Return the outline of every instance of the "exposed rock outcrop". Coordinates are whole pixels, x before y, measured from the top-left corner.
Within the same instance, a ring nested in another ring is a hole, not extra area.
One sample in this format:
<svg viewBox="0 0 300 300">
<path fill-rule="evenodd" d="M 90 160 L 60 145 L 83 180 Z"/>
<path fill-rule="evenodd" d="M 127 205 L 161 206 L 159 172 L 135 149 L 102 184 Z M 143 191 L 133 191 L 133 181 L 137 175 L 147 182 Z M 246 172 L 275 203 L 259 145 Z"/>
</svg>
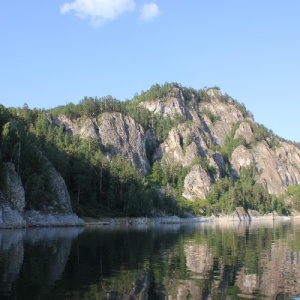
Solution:
<svg viewBox="0 0 300 300">
<path fill-rule="evenodd" d="M 183 196 L 191 200 L 198 198 L 204 198 L 211 188 L 212 184 L 226 174 L 233 178 L 239 176 L 242 169 L 252 165 L 256 171 L 255 180 L 266 188 L 270 194 L 281 195 L 287 191 L 287 186 L 300 183 L 300 149 L 294 145 L 283 141 L 272 134 L 268 136 L 268 132 L 255 123 L 251 113 L 247 112 L 244 106 L 238 103 L 227 95 L 223 95 L 217 87 L 203 91 L 206 97 L 198 97 L 197 92 L 193 93 L 175 85 L 170 86 L 168 92 L 161 93 L 161 98 L 145 99 L 138 105 L 151 112 L 152 115 L 157 114 L 165 118 L 169 117 L 174 120 L 181 120 L 180 124 L 170 129 L 166 139 L 159 144 L 154 134 L 155 129 L 149 128 L 145 134 L 143 127 L 130 117 L 120 113 L 102 113 L 96 118 L 80 118 L 73 120 L 61 116 L 56 119 L 48 117 L 48 121 L 54 126 L 64 125 L 68 133 L 72 135 L 78 135 L 84 138 L 98 138 L 102 145 L 106 156 L 110 158 L 120 153 L 128 159 L 140 174 L 145 175 L 149 173 L 150 167 L 146 153 L 146 143 L 148 147 L 148 158 L 152 161 L 159 160 L 166 166 L 170 168 L 181 166 L 189 168 L 196 164 L 209 166 L 214 168 L 216 172 L 208 172 L 208 168 L 193 167 L 185 178 Z M 222 146 L 235 139 L 235 144 L 240 143 L 233 151 L 228 164 L 227 157 L 222 156 Z"/>
<path fill-rule="evenodd" d="M 57 126 L 64 125 L 66 130 L 69 135 L 78 135 L 84 138 L 95 138 L 99 136 L 99 133 L 96 119 L 94 118 L 80 118 L 73 120 L 70 119 L 63 115 L 58 117 L 58 119 L 53 119 L 53 124 Z"/>
<path fill-rule="evenodd" d="M 0 204 L 0 228 L 19 228 L 24 227 L 26 226 L 26 222 L 23 217 L 18 211 L 13 209 L 9 206 L 5 204 Z"/>
<path fill-rule="evenodd" d="M 202 156 L 207 157 L 209 149 L 209 145 L 213 143 L 210 136 L 203 128 L 203 124 L 199 123 L 195 124 L 185 123 L 179 125 L 175 128 L 171 129 L 166 139 L 156 150 L 154 154 L 154 160 L 159 159 L 167 159 L 175 163 L 180 164 L 184 166 L 190 166 L 193 162 L 196 157 Z"/>
<path fill-rule="evenodd" d="M 80 118 L 72 120 L 64 116 L 61 116 L 56 119 L 47 119 L 54 126 L 58 126 L 62 125 L 65 126 L 67 132 L 71 135 L 78 135 L 84 139 L 93 138 L 98 138 L 105 149 L 105 154 L 110 158 L 120 153 L 125 156 L 142 175 L 146 175 L 149 171 L 150 167 L 146 154 L 146 139 L 144 129 L 132 118 L 119 113 L 102 113 L 97 119 L 93 118 Z"/>
<path fill-rule="evenodd" d="M 230 97 L 227 103 L 222 102 L 218 99 L 221 95 L 220 91 L 213 89 L 207 91 L 211 98 L 211 102 L 206 102 L 200 103 L 199 108 L 200 112 L 207 115 L 208 113 L 214 117 L 214 122 L 208 120 L 208 124 L 211 133 L 215 140 L 218 145 L 223 146 L 225 139 L 230 132 L 233 126 L 236 122 L 243 121 L 245 118 L 240 110 L 234 105 L 233 101 Z"/>
<path fill-rule="evenodd" d="M 19 176 L 15 170 L 15 166 L 12 162 L 8 162 L 4 164 L 6 172 L 6 192 L 7 200 L 11 207 L 17 211 L 21 213 L 24 209 L 25 205 L 25 193 L 20 176 Z"/>
<path fill-rule="evenodd" d="M 253 136 L 253 132 L 251 127 L 249 123 L 247 122 L 241 122 L 241 123 L 238 128 L 235 132 L 234 139 L 235 137 L 235 139 L 240 137 L 244 139 L 247 143 L 250 143 Z"/>
<path fill-rule="evenodd" d="M 251 151 L 244 146 L 243 145 L 239 145 L 233 152 L 231 158 L 231 163 L 233 171 L 238 175 L 239 175 L 242 168 L 250 166 L 254 161 L 253 154 L 252 156 Z"/>
<path fill-rule="evenodd" d="M 53 209 L 55 209 L 63 212 L 68 214 L 73 212 L 72 210 L 70 198 L 68 190 L 64 180 L 60 174 L 58 173 L 54 167 L 51 167 L 49 174 L 50 174 L 50 184 L 53 194 L 56 196 L 53 205 Z M 49 207 L 46 209 L 50 210 Z"/>
<path fill-rule="evenodd" d="M 187 175 L 185 178 L 184 183 L 184 189 L 183 196 L 190 200 L 195 200 L 197 197 L 204 200 L 211 187 L 212 183 L 211 179 L 208 175 L 206 171 L 199 165 L 195 165 Z"/>
<path fill-rule="evenodd" d="M 143 107 L 156 114 L 160 114 L 165 117 L 169 117 L 173 118 L 177 115 L 183 116 L 185 120 L 197 120 L 199 119 L 196 113 L 187 107 L 186 102 L 181 89 L 175 87 L 172 94 L 166 98 L 162 99 L 154 99 L 151 101 L 141 102 L 139 106 Z"/>
<path fill-rule="evenodd" d="M 230 159 L 232 175 L 239 176 L 241 169 L 252 164 L 258 170 L 257 179 L 270 193 L 278 196 L 285 193 L 288 185 L 299 183 L 300 175 L 299 169 L 300 163 L 300 150 L 291 144 L 277 141 L 281 145 L 273 149 L 264 141 L 255 143 L 253 129 L 258 127 L 251 115 L 245 115 L 230 97 L 224 97 L 218 89 L 210 89 L 206 92 L 210 96 L 210 101 L 201 102 L 196 105 L 188 105 L 181 90 L 175 89 L 174 94 L 163 99 L 158 99 L 148 102 L 143 102 L 139 104 L 154 113 L 172 117 L 180 114 L 187 122 L 171 129 L 165 141 L 159 145 L 153 156 L 153 160 L 163 160 L 169 165 L 177 164 L 187 167 L 192 165 L 197 157 L 208 160 L 210 165 L 216 168 L 215 180 L 221 178 L 225 170 L 225 164 L 222 155 L 211 150 L 216 146 L 223 146 L 226 138 L 231 132 L 234 125 L 239 123 L 233 137 L 235 139 L 241 138 L 246 143 L 252 146 L 248 148 L 241 144 L 234 150 Z M 200 172 L 194 169 L 186 176 L 183 196 L 189 199 L 204 198 L 210 188 L 212 182 L 207 179 L 211 176 L 204 170 Z"/>
<path fill-rule="evenodd" d="M 0 228 L 19 228 L 31 226 L 73 226 L 84 225 L 84 222 L 73 213 L 72 210 L 70 198 L 67 188 L 63 179 L 59 173 L 51 166 L 49 171 L 50 179 L 50 184 L 52 192 L 55 196 L 53 201 L 41 212 L 32 210 L 30 211 L 24 211 L 25 205 L 25 191 L 22 182 L 15 169 L 14 163 L 4 163 L 6 170 L 6 192 L 0 191 Z M 57 213 L 58 210 L 61 213 Z"/>
<path fill-rule="evenodd" d="M 286 144 L 284 143 L 276 150 L 271 149 L 266 142 L 261 142 L 255 147 L 253 155 L 254 157 L 255 163 L 259 173 L 259 182 L 263 184 L 268 190 L 270 194 L 273 194 L 278 196 L 286 192 L 286 188 L 288 185 L 297 184 L 299 183 L 300 175 L 299 167 L 295 162 L 299 159 L 300 155 L 300 150 L 296 148 L 293 154 L 286 154 L 288 153 L 285 149 Z"/>
<path fill-rule="evenodd" d="M 130 160 L 132 164 L 140 173 L 144 175 L 148 173 L 150 166 L 146 154 L 146 140 L 144 131 L 141 125 L 137 123 L 130 117 L 125 116 L 119 113 L 105 113 L 100 115 L 98 119 L 99 129 L 99 135 L 102 143 L 106 148 L 106 152 L 108 156 L 113 156 L 119 153 L 123 154 L 126 158 Z"/>
</svg>

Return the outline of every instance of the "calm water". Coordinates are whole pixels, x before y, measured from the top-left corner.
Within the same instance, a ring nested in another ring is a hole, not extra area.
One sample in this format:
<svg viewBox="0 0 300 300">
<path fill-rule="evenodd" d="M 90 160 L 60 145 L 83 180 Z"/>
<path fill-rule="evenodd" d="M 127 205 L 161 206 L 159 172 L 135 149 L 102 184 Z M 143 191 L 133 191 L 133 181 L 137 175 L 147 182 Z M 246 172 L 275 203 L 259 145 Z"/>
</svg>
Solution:
<svg viewBox="0 0 300 300">
<path fill-rule="evenodd" d="M 250 299 L 290 299 L 300 294 L 300 222 L 270 222 L 266 223 L 236 224 L 220 226 L 216 224 L 170 225 L 150 226 L 113 229 L 108 226 L 100 228 L 87 228 L 7 230 L 0 231 L 0 299 Z"/>
</svg>

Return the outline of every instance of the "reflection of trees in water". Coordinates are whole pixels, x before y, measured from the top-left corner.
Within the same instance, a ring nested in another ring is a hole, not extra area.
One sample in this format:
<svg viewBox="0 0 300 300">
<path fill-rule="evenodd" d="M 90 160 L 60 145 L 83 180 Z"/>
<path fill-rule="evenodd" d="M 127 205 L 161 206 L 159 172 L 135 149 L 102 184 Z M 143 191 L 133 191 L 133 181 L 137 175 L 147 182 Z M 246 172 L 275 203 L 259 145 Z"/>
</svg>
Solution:
<svg viewBox="0 0 300 300">
<path fill-rule="evenodd" d="M 244 295 L 243 297 L 272 294 L 274 297 L 280 293 L 287 293 L 294 295 L 299 292 L 288 281 L 297 276 L 300 269 L 300 262 L 297 258 L 300 252 L 292 252 L 286 242 L 288 238 L 289 227 L 278 223 L 269 222 L 271 224 L 229 224 L 201 224 L 197 227 L 189 226 L 166 227 L 162 230 L 147 228 L 123 230 L 88 230 L 73 243 L 71 254 L 65 271 L 73 283 L 71 288 L 73 297 L 80 296 L 81 299 L 141 299 L 145 298 L 154 299 L 214 299 L 224 295 L 235 298 Z M 274 273 L 278 273 L 278 280 L 271 280 Z M 280 267 L 276 267 L 281 260 Z M 87 273 L 89 276 L 80 276 Z M 285 288 L 281 285 L 283 280 Z"/>
<path fill-rule="evenodd" d="M 0 272 L 1 276 L 0 289 L 0 296 L 5 294 L 13 297 L 25 299 L 33 299 L 48 291 L 53 284 L 60 278 L 64 270 L 70 251 L 72 240 L 83 229 L 77 228 L 49 228 L 45 229 L 11 230 L 6 230 L 0 231 Z"/>
<path fill-rule="evenodd" d="M 22 242 L 24 234 L 24 231 L 20 230 L 0 230 L 0 287 L 0 291 L 5 294 L 11 292 L 13 282 L 15 282 L 18 277 L 23 262 L 24 254 L 24 246 Z"/>
<path fill-rule="evenodd" d="M 109 228 L 87 228 L 80 236 L 78 230 L 62 232 L 49 229 L 25 231 L 16 231 L 16 234 L 7 235 L 8 231 L 0 232 L 0 248 L 1 289 L 8 291 L 13 287 L 16 295 L 31 295 L 31 297 L 46 295 L 55 299 L 64 298 L 68 289 L 68 299 L 154 299 L 214 299 L 226 295 L 231 299 L 239 297 L 257 297 L 264 296 L 275 298 L 279 295 L 295 295 L 300 293 L 300 235 L 292 224 L 272 223 L 263 225 L 255 224 L 204 224 L 180 226 L 170 226 L 166 225 L 154 227 L 126 228 L 115 230 Z"/>
</svg>

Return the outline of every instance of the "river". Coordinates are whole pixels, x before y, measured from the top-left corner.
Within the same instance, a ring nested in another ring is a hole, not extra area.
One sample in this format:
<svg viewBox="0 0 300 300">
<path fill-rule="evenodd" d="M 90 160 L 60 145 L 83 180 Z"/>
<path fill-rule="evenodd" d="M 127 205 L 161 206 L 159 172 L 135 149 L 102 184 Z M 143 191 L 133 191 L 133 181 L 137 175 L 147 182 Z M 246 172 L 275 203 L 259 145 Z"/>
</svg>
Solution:
<svg viewBox="0 0 300 300">
<path fill-rule="evenodd" d="M 145 225 L 126 227 L 115 227 L 111 226 L 76 228 L 50 228 L 14 230 L 0 230 L 0 299 L 148 299 L 292 299 L 296 299 L 300 292 L 300 221 L 276 221 L 245 223 L 199 223 L 184 225 Z"/>
</svg>

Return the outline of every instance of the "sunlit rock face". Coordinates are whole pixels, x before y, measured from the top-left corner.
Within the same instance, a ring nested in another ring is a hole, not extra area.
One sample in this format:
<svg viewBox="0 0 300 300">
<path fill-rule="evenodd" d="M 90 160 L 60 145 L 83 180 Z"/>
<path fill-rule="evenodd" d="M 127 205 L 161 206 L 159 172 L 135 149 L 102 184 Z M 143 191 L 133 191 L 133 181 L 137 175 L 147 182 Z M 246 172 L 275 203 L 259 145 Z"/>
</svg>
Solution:
<svg viewBox="0 0 300 300">
<path fill-rule="evenodd" d="M 145 175 L 149 172 L 150 166 L 146 154 L 146 140 L 145 136 L 144 129 L 130 117 L 125 116 L 119 113 L 105 113 L 100 116 L 98 120 L 99 130 L 99 135 L 102 143 L 106 148 L 107 152 L 111 157 L 119 153 L 123 154 L 141 174 Z"/>
<path fill-rule="evenodd" d="M 137 106 L 149 111 L 152 116 L 157 115 L 168 120 L 176 121 L 174 126 L 168 130 L 165 139 L 159 142 L 155 135 L 155 129 L 153 124 L 148 124 L 145 129 L 130 117 L 122 113 L 108 112 L 103 113 L 93 118 L 84 118 L 70 119 L 63 115 L 56 118 L 48 116 L 48 122 L 53 126 L 64 126 L 66 131 L 71 135 L 78 135 L 85 139 L 97 138 L 106 157 L 111 158 L 120 153 L 128 159 L 136 170 L 143 176 L 149 174 L 151 169 L 149 162 L 160 161 L 164 167 L 174 170 L 179 167 L 190 168 L 185 180 L 183 196 L 190 200 L 198 198 L 204 199 L 216 180 L 220 179 L 226 174 L 232 177 L 238 177 L 242 169 L 251 166 L 256 170 L 255 180 L 266 188 L 270 194 L 278 196 L 286 193 L 288 185 L 300 184 L 300 149 L 294 144 L 283 140 L 265 130 L 255 122 L 251 114 L 240 104 L 227 95 L 223 95 L 219 89 L 213 88 L 204 91 L 205 97 L 199 99 L 195 93 L 187 94 L 185 89 L 174 85 L 160 98 L 151 98 L 145 99 Z M 209 174 L 207 168 L 193 169 L 195 165 L 199 164 L 199 160 L 206 165 L 215 169 L 214 174 Z M 234 142 L 235 149 L 231 151 L 229 157 L 225 157 L 223 147 Z M 146 156 L 146 143 L 151 149 L 151 155 Z"/>
<path fill-rule="evenodd" d="M 242 168 L 250 166 L 253 162 L 254 161 L 253 156 L 250 150 L 245 147 L 246 146 L 240 145 L 233 151 L 231 158 L 231 164 L 232 168 L 237 175 L 239 175 Z"/>
<path fill-rule="evenodd" d="M 183 196 L 188 199 L 190 200 L 194 200 L 198 197 L 201 199 L 205 199 L 206 196 L 210 189 L 212 184 L 211 179 L 205 170 L 199 165 L 195 165 L 189 173 L 185 178 L 184 183 L 184 189 Z"/>
<path fill-rule="evenodd" d="M 230 132 L 234 124 L 245 119 L 242 112 L 238 108 L 233 105 L 233 100 L 229 98 L 227 103 L 220 101 L 219 98 L 221 95 L 220 91 L 215 89 L 211 89 L 206 92 L 211 97 L 211 101 L 202 103 L 199 104 L 199 109 L 204 115 L 208 112 L 214 116 L 215 118 L 214 122 L 208 121 L 209 130 L 216 141 L 218 145 L 223 146 L 226 138 Z M 246 119 L 252 120 L 250 117 Z"/>
<path fill-rule="evenodd" d="M 58 126 L 62 125 L 65 126 L 67 132 L 71 135 L 78 135 L 84 139 L 97 138 L 105 149 L 104 150 L 105 154 L 110 158 L 118 154 L 124 155 L 141 174 L 145 175 L 149 172 L 150 166 L 146 154 L 146 136 L 143 127 L 136 122 L 133 118 L 124 115 L 120 113 L 104 113 L 95 118 L 80 118 L 72 120 L 64 116 L 61 116 L 56 119 L 51 120 L 51 124 L 54 126 Z"/>
<path fill-rule="evenodd" d="M 248 144 L 250 143 L 252 138 L 253 138 L 253 132 L 251 127 L 249 123 L 247 122 L 241 122 L 241 123 L 238 128 L 235 132 L 234 138 L 237 139 L 237 138 L 241 138 L 245 140 Z"/>
<path fill-rule="evenodd" d="M 264 185 L 268 190 L 270 194 L 273 194 L 278 196 L 286 192 L 286 188 L 288 185 L 297 184 L 299 183 L 300 175 L 299 165 L 295 164 L 295 161 L 299 160 L 300 156 L 300 150 L 295 148 L 293 152 L 289 154 L 284 155 L 285 143 L 281 147 L 276 150 L 271 149 L 266 142 L 260 142 L 255 148 L 253 153 L 255 164 L 259 174 L 258 181 Z M 292 158 L 293 154 L 296 158 Z"/>
<path fill-rule="evenodd" d="M 182 116 L 186 120 L 198 119 L 197 114 L 190 108 L 186 104 L 186 100 L 181 89 L 179 88 L 174 88 L 172 93 L 167 97 L 163 99 L 151 99 L 150 101 L 146 101 L 139 104 L 141 106 L 156 114 L 160 114 L 165 117 L 169 117 L 173 118 L 177 116 L 177 115 Z"/>
</svg>

